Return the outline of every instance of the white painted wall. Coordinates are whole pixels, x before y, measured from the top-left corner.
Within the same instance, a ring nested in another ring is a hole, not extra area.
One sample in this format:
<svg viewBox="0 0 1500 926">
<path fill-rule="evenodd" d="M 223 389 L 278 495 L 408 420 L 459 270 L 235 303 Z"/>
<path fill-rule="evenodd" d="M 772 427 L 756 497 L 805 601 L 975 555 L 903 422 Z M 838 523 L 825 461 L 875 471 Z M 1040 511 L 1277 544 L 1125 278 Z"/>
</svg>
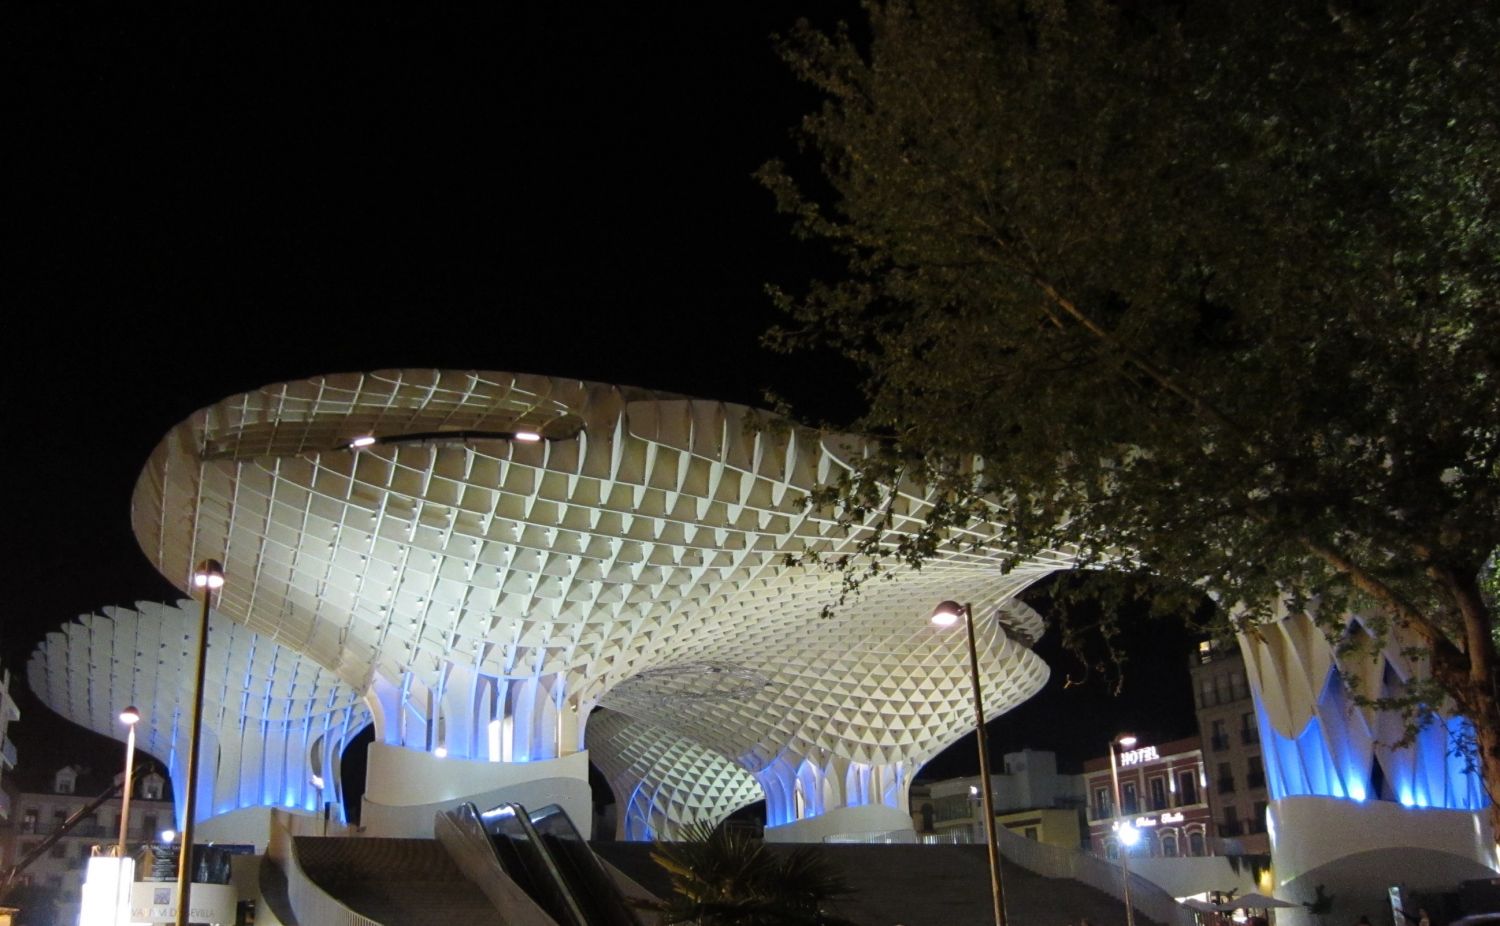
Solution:
<svg viewBox="0 0 1500 926">
<path fill-rule="evenodd" d="M 588 752 L 578 752 L 561 758 L 524 763 L 503 763 L 436 757 L 429 753 L 377 743 L 370 743 L 367 779 L 360 824 L 367 836 L 432 838 L 434 814 L 470 800 L 482 810 L 507 801 L 519 803 L 532 810 L 548 804 L 558 804 L 567 812 L 584 838 L 591 836 L 592 795 L 588 780 Z"/>
<path fill-rule="evenodd" d="M 790 843 L 818 843 L 841 837 L 847 838 L 872 837 L 883 834 L 898 833 L 897 841 L 914 842 L 916 838 L 909 813 L 883 805 L 836 808 L 814 817 L 764 829 L 765 842 Z"/>
</svg>

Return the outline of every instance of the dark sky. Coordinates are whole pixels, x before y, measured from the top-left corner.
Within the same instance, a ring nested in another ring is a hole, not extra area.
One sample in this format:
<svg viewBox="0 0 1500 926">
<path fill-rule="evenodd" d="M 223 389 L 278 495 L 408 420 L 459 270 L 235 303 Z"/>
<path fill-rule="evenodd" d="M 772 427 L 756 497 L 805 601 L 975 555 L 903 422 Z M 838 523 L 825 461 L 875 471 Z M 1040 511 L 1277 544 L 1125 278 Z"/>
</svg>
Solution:
<svg viewBox="0 0 1500 926">
<path fill-rule="evenodd" d="M 826 358 L 774 356 L 758 344 L 775 315 L 762 289 L 768 281 L 796 285 L 823 259 L 793 239 L 750 173 L 769 157 L 799 157 L 789 131 L 816 100 L 776 59 L 769 36 L 807 14 L 824 23 L 850 13 L 853 3 L 775 1 L 737 4 L 540 5 L 465 16 L 440 5 L 366 5 L 333 13 L 309 8 L 81 8 L 63 4 L 13 5 L 0 15 L 0 53 L 19 99 L 3 144 L 12 243 L 5 251 L 5 429 L 7 614 L 0 633 L 5 663 L 17 677 L 41 633 L 99 606 L 175 595 L 143 558 L 128 527 L 128 496 L 146 455 L 167 429 L 205 404 L 268 383 L 336 371 L 428 366 L 538 372 L 759 404 L 767 386 L 790 396 L 811 419 L 851 410 L 852 371 Z M 1178 681 L 1143 669 L 1118 703 L 1091 685 L 1059 694 L 1001 730 L 1004 749 L 1030 743 L 1088 755 L 1130 711 L 1178 736 L 1190 722 L 1183 639 L 1149 647 Z M 28 699 L 16 737 L 23 765 L 60 754 L 52 718 Z"/>
</svg>

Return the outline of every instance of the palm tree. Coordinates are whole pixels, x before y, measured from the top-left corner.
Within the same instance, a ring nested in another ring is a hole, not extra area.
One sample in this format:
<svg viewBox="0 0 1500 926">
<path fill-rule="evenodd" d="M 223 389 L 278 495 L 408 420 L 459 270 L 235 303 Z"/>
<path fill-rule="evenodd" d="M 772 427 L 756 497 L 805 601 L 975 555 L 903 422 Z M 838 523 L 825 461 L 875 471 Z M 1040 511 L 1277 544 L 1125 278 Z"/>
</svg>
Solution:
<svg viewBox="0 0 1500 926">
<path fill-rule="evenodd" d="M 803 926 L 848 924 L 822 911 L 821 904 L 826 900 L 850 892 L 846 883 L 810 845 L 783 854 L 767 850 L 762 842 L 740 831 L 695 824 L 681 832 L 681 842 L 660 844 L 651 857 L 671 875 L 675 897 L 652 907 L 662 915 L 662 924 L 691 923 L 701 926 Z"/>
</svg>

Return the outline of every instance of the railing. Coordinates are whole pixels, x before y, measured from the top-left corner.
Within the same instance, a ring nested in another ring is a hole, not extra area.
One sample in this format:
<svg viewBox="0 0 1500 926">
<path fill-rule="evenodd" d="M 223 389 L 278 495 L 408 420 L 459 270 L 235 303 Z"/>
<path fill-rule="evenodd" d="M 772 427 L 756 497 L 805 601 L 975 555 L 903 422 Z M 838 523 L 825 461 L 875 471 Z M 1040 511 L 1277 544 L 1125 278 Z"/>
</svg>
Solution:
<svg viewBox="0 0 1500 926">
<path fill-rule="evenodd" d="M 1007 860 L 1043 876 L 1075 880 L 1123 901 L 1123 873 L 1121 867 L 1090 854 L 1027 839 L 1000 826 L 997 830 L 997 839 L 1001 853 Z M 1156 884 L 1131 873 L 1131 894 L 1135 909 L 1164 926 L 1194 926 L 1195 917 L 1191 910 L 1177 903 L 1173 897 Z"/>
<path fill-rule="evenodd" d="M 307 876 L 297 861 L 293 836 L 282 814 L 273 814 L 270 838 L 266 856 L 280 866 L 286 877 L 288 902 L 298 921 L 321 926 L 385 926 L 378 922 L 355 912 L 328 894 Z"/>
<path fill-rule="evenodd" d="M 910 830 L 894 830 L 896 831 L 839 834 L 824 836 L 822 842 L 830 844 L 912 844 L 918 841 Z"/>
<path fill-rule="evenodd" d="M 434 826 L 435 836 L 462 873 L 482 891 L 507 922 L 521 926 L 556 926 L 556 922 L 541 909 L 505 871 L 473 804 L 464 803 L 448 811 L 440 811 L 435 816 Z"/>
</svg>

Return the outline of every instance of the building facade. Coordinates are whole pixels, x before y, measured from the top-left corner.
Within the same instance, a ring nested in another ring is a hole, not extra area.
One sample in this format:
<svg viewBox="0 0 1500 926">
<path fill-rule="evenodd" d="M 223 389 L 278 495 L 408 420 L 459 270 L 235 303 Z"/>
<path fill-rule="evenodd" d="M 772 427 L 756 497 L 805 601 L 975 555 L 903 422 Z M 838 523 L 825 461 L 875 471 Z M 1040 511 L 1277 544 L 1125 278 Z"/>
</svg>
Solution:
<svg viewBox="0 0 1500 926">
<path fill-rule="evenodd" d="M 1189 660 L 1198 727 L 1208 780 L 1207 797 L 1213 824 L 1211 834 L 1216 855 L 1265 855 L 1271 851 L 1266 822 L 1269 797 L 1255 705 L 1247 680 L 1244 662 L 1237 646 L 1204 641 Z"/>
<path fill-rule="evenodd" d="M 1143 743 L 1119 754 L 1120 806 L 1116 808 L 1109 758 L 1105 756 L 1086 761 L 1083 769 L 1088 798 L 1089 843 L 1093 853 L 1115 860 L 1125 850 L 1132 856 L 1169 858 L 1210 856 L 1216 854 L 1212 833 L 1212 818 L 1208 798 L 1209 777 L 1206 771 L 1203 754 L 1195 737 L 1156 744 Z M 1118 829 L 1125 823 L 1133 824 L 1140 834 L 1140 842 L 1126 850 L 1118 838 Z"/>
<path fill-rule="evenodd" d="M 10 687 L 11 682 L 9 669 L 0 669 L 0 821 L 8 820 L 11 810 L 11 798 L 6 783 L 6 777 L 15 768 L 17 757 L 15 747 L 8 734 L 10 724 L 19 720 L 19 710 L 11 694 Z"/>
<path fill-rule="evenodd" d="M 110 785 L 111 781 L 73 765 L 56 770 L 46 788 L 17 792 L 11 817 L 0 830 L 0 866 L 8 868 L 25 858 Z M 118 839 L 123 802 L 120 796 L 114 796 L 60 838 L 22 872 L 21 882 L 57 890 L 61 901 L 57 923 L 78 923 L 81 893 L 88 861 L 97 846 L 114 846 Z M 130 818 L 126 836 L 127 851 L 133 851 L 142 845 L 161 841 L 162 832 L 173 828 L 173 805 L 164 775 L 154 770 L 138 776 L 130 805 Z M 117 775 L 112 783 L 118 784 L 123 775 Z"/>
<path fill-rule="evenodd" d="M 1000 773 L 991 777 L 996 818 L 1000 825 L 1025 838 L 1074 850 L 1084 847 L 1083 809 L 1085 802 L 1084 776 L 1076 774 L 1059 774 L 1054 752 L 1028 749 L 1004 755 Z M 911 802 L 914 827 L 919 835 L 941 842 L 983 842 L 983 812 L 978 775 L 930 782 L 920 781 L 912 785 Z"/>
</svg>

